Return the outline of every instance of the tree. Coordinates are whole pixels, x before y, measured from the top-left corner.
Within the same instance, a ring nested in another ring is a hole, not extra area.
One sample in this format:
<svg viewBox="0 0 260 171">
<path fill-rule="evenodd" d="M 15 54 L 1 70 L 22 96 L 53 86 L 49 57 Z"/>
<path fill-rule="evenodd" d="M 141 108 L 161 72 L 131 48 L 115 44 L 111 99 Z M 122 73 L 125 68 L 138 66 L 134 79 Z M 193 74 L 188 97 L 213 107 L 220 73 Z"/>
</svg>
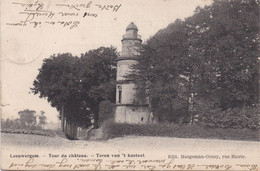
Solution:
<svg viewBox="0 0 260 171">
<path fill-rule="evenodd" d="M 166 28 L 161 30 L 147 41 L 143 46 L 140 57 L 139 64 L 134 66 L 134 72 L 128 76 L 136 83 L 138 89 L 147 89 L 140 96 L 149 98 L 152 110 L 157 117 L 166 117 L 162 120 L 179 121 L 189 116 L 192 122 L 194 115 L 200 112 L 194 113 L 194 107 L 204 103 L 211 102 L 210 106 L 224 110 L 230 108 L 255 106 L 259 98 L 259 59 L 259 51 L 256 46 L 259 45 L 259 1 L 255 0 L 250 0 L 246 1 L 240 0 L 215 0 L 212 5 L 196 9 L 195 14 L 184 21 L 177 20 Z"/>
<path fill-rule="evenodd" d="M 47 119 L 45 115 L 44 116 L 45 112 L 43 111 L 41 111 L 41 115 L 39 117 L 39 124 L 40 128 L 42 128 L 43 130 L 44 126 L 45 124 L 46 126 L 46 121 Z"/>
<path fill-rule="evenodd" d="M 258 82 L 259 77 L 258 68 L 258 55 L 259 57 L 257 46 L 259 43 L 259 1 L 255 0 L 244 1 L 242 0 L 231 0 L 219 1 L 215 0 L 213 4 L 204 8 L 197 8 L 195 13 L 196 14 L 186 20 L 186 24 L 189 35 L 189 44 L 190 48 L 189 55 L 193 66 L 194 64 L 192 73 L 196 73 L 194 80 L 194 87 L 196 91 L 197 98 L 212 101 L 219 107 L 224 110 L 228 108 L 251 106 L 255 106 L 259 98 L 258 87 L 259 87 Z"/>
<path fill-rule="evenodd" d="M 98 120 L 99 106 L 100 102 L 107 100 L 111 102 L 115 102 L 115 98 L 116 90 L 115 91 L 116 83 L 116 63 L 117 53 L 115 48 L 106 48 L 102 47 L 97 49 L 90 51 L 81 56 L 80 61 L 80 69 L 78 72 L 81 80 L 80 85 L 80 92 L 85 94 L 83 101 L 88 109 L 90 113 L 94 114 L 95 126 L 96 128 L 98 125 Z"/>
<path fill-rule="evenodd" d="M 2 119 L 1 120 L 1 128 L 3 129 L 7 129 L 5 128 L 10 129 L 18 129 L 25 128 L 21 126 L 21 124 L 20 119 L 16 118 L 17 119 L 11 119 L 7 118 L 6 120 Z"/>
<path fill-rule="evenodd" d="M 36 124 L 36 112 L 33 110 L 26 109 L 22 111 L 20 111 L 18 112 L 19 116 L 19 119 L 21 124 L 21 128 L 35 128 Z"/>
<path fill-rule="evenodd" d="M 117 53 L 115 48 L 111 47 L 110 48 L 100 47 L 100 48 L 93 50 L 81 55 L 81 58 L 72 55 L 68 53 L 64 54 L 53 55 L 49 58 L 44 60 L 43 66 L 39 69 L 39 73 L 34 82 L 34 87 L 31 89 L 34 94 L 39 94 L 40 98 L 46 98 L 50 102 L 52 106 L 57 108 L 60 113 L 60 117 L 62 121 L 64 130 L 70 137 L 75 137 L 77 127 L 87 127 L 91 125 L 91 119 L 94 118 L 96 123 L 98 123 L 98 107 L 100 102 L 104 100 L 109 100 L 113 101 L 115 97 L 115 87 L 116 65 L 116 61 Z"/>
<path fill-rule="evenodd" d="M 134 70 L 128 77 L 134 81 L 141 94 L 139 94 L 139 98 L 146 97 L 150 100 L 151 109 L 158 121 L 162 121 L 179 122 L 180 117 L 184 118 L 188 117 L 186 112 L 188 107 L 189 94 L 186 88 L 188 82 L 187 78 L 188 66 L 188 62 L 187 58 L 188 54 L 187 34 L 185 30 L 184 22 L 180 20 L 176 20 L 173 24 L 171 24 L 165 29 L 161 30 L 154 36 L 149 39 L 146 44 L 143 45 L 141 50 L 138 64 L 134 66 Z M 146 91 L 145 95 L 142 94 Z"/>
</svg>

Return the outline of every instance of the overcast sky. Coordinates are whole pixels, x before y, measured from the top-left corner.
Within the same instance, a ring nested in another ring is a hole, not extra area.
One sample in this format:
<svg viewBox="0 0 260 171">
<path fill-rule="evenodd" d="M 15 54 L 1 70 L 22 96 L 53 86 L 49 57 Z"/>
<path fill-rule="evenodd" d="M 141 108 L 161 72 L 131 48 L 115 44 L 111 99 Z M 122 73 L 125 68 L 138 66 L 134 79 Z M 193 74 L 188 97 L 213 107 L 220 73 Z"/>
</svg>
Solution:
<svg viewBox="0 0 260 171">
<path fill-rule="evenodd" d="M 126 0 L 121 1 L 99 0 L 92 0 L 92 6 L 84 10 L 79 10 L 67 7 L 56 6 L 56 4 L 72 4 L 76 5 L 76 2 L 81 2 L 86 4 L 91 1 L 71 1 L 69 0 L 60 1 L 56 0 L 48 1 L 43 0 L 44 6 L 42 10 L 47 10 L 55 13 L 54 17 L 50 19 L 43 17 L 36 17 L 31 21 L 41 21 L 42 25 L 35 28 L 31 25 L 23 26 L 14 26 L 6 24 L 8 23 L 16 23 L 25 19 L 28 14 L 21 14 L 25 7 L 20 4 L 27 1 L 24 0 L 16 0 L 12 1 L 4 0 L 1 3 L 1 53 L 2 101 L 1 109 L 3 118 L 14 118 L 18 117 L 18 111 L 26 109 L 36 110 L 39 115 L 40 110 L 46 111 L 47 121 L 58 122 L 58 113 L 55 108 L 52 108 L 46 99 L 40 99 L 37 95 L 29 94 L 32 84 L 38 73 L 38 69 L 41 67 L 43 59 L 49 57 L 53 54 L 70 52 L 75 55 L 79 55 L 91 49 L 97 48 L 101 46 L 113 46 L 117 47 L 118 51 L 121 51 L 121 39 L 128 24 L 133 21 L 137 26 L 144 41 L 156 33 L 160 29 L 164 28 L 178 18 L 183 19 L 192 15 L 196 7 L 211 3 L 210 0 Z M 81 22 L 76 28 L 71 29 L 57 25 L 52 26 L 47 24 L 43 25 L 45 21 L 58 21 L 64 19 L 57 13 L 61 11 L 72 12 L 79 12 L 79 17 L 65 18 Z M 99 5 L 121 5 L 117 12 L 104 9 L 105 10 L 98 9 Z M 83 18 L 84 12 L 92 13 L 97 15 L 97 17 L 88 16 Z M 37 2 L 33 0 L 29 2 Z"/>
</svg>

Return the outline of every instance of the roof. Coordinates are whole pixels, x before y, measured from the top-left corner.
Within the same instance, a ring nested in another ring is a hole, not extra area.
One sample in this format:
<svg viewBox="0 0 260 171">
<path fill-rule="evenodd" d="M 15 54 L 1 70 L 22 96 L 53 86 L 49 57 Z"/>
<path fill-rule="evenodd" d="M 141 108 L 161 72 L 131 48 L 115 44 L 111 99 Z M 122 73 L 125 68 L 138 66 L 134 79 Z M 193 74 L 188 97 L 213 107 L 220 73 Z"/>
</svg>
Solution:
<svg viewBox="0 0 260 171">
<path fill-rule="evenodd" d="M 132 22 L 127 26 L 126 31 L 129 30 L 137 30 L 138 32 L 138 29 L 136 25 Z"/>
</svg>

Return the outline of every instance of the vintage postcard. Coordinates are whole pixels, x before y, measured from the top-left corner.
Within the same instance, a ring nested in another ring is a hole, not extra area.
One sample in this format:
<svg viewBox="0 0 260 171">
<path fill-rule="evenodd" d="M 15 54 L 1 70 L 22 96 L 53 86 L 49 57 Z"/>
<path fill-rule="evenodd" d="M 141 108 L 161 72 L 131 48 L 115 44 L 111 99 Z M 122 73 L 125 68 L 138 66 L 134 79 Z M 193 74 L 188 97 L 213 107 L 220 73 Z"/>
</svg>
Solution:
<svg viewBox="0 0 260 171">
<path fill-rule="evenodd" d="M 260 96 L 259 61 L 260 57 L 259 14 L 259 0 L 254 0 L 1 0 L 1 52 L 1 170 L 171 170 L 258 171 L 260 164 L 260 141 L 259 137 L 260 121 Z"/>
</svg>

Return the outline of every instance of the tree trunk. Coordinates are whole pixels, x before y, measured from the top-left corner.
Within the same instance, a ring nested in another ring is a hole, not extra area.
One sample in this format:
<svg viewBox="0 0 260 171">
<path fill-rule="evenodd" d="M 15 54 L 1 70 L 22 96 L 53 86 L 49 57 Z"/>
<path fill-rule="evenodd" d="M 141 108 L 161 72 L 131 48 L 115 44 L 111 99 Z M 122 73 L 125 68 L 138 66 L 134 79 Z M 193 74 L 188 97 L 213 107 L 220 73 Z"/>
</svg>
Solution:
<svg viewBox="0 0 260 171">
<path fill-rule="evenodd" d="M 73 123 L 72 128 L 72 137 L 75 139 L 77 139 L 77 131 L 78 127 L 77 127 L 76 123 Z"/>
<path fill-rule="evenodd" d="M 69 122 L 67 118 L 65 118 L 66 123 L 66 127 L 65 132 L 67 135 L 69 132 Z"/>
<path fill-rule="evenodd" d="M 64 121 L 65 123 L 64 115 L 64 105 L 62 105 L 61 118 L 61 122 L 62 132 L 66 131 L 64 129 Z"/>
<path fill-rule="evenodd" d="M 98 128 L 99 126 L 98 122 L 99 122 L 98 112 L 97 111 L 94 115 L 94 128 Z"/>
<path fill-rule="evenodd" d="M 77 128 L 76 123 L 75 123 L 71 121 L 70 122 L 69 127 L 69 131 L 68 135 L 69 135 L 71 139 L 77 139 Z"/>
</svg>

